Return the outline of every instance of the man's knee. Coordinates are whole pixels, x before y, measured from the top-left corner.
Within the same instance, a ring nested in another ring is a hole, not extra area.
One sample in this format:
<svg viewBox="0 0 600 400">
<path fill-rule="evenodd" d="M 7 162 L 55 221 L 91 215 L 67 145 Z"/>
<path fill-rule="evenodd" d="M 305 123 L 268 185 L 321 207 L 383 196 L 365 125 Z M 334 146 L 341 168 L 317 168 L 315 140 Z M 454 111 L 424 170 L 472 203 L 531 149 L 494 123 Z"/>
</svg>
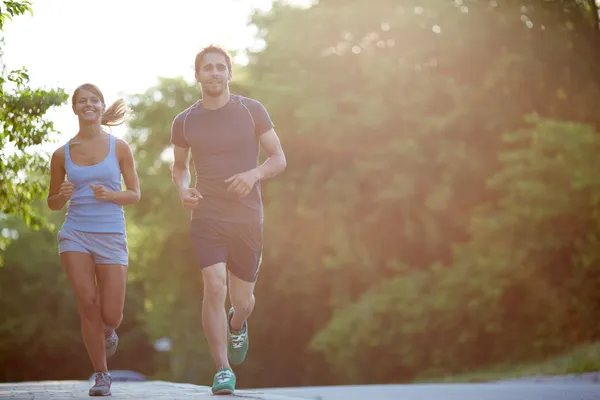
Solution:
<svg viewBox="0 0 600 400">
<path fill-rule="evenodd" d="M 234 311 L 240 313 L 244 315 L 249 315 L 252 311 L 254 307 L 255 303 L 252 295 L 251 297 L 242 301 L 238 302 L 238 303 L 233 305 L 234 309 Z"/>
<path fill-rule="evenodd" d="M 251 293 L 236 293 L 238 294 L 232 292 L 230 299 L 235 312 L 240 314 L 247 315 L 251 313 L 254 307 L 255 303 L 255 296 Z"/>
<path fill-rule="evenodd" d="M 236 313 L 249 314 L 254 307 L 255 302 L 254 291 L 255 283 L 245 281 L 239 278 L 233 273 L 229 271 L 229 279 L 230 301 Z"/>
<path fill-rule="evenodd" d="M 204 288 L 204 295 L 205 299 L 218 301 L 220 300 L 224 301 L 227 294 L 226 271 L 224 262 L 208 267 L 204 268 L 202 272 Z"/>
</svg>

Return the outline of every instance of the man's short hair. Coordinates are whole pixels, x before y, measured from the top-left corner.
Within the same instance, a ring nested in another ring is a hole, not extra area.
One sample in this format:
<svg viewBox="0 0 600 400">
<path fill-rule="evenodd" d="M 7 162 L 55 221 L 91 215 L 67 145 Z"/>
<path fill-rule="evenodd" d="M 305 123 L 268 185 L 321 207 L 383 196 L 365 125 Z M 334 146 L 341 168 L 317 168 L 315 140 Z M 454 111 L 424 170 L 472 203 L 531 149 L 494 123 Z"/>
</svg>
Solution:
<svg viewBox="0 0 600 400">
<path fill-rule="evenodd" d="M 227 67 L 229 71 L 232 71 L 231 57 L 229 53 L 223 48 L 217 45 L 209 45 L 198 52 L 195 58 L 195 73 L 197 74 L 199 71 L 202 58 L 205 54 L 212 52 L 222 54 L 225 58 Z"/>
</svg>

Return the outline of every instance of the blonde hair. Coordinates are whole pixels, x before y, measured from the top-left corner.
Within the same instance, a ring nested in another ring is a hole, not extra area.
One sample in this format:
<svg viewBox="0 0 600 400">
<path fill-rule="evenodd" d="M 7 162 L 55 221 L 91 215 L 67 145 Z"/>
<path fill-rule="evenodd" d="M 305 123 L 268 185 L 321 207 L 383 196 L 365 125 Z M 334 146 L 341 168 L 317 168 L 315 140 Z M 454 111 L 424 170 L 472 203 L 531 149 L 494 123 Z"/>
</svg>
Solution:
<svg viewBox="0 0 600 400">
<path fill-rule="evenodd" d="M 106 109 L 101 118 L 101 125 L 108 126 L 117 126 L 123 123 L 125 120 L 127 112 L 127 108 L 124 99 L 119 99 L 114 102 Z M 97 86 L 90 83 L 85 83 L 76 88 L 72 97 L 72 105 L 74 106 L 80 91 L 85 90 L 90 92 L 97 96 L 104 105 L 106 105 L 103 94 Z"/>
</svg>

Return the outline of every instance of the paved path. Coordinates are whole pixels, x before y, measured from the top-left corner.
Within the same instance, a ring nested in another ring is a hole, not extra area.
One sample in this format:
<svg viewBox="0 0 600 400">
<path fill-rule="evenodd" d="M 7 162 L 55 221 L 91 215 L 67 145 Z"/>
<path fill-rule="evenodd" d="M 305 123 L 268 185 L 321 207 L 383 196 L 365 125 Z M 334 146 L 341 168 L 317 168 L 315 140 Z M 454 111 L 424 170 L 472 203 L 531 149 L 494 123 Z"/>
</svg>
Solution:
<svg viewBox="0 0 600 400">
<path fill-rule="evenodd" d="M 478 384 L 430 384 L 396 385 L 348 386 L 271 389 L 239 390 L 231 397 L 244 399 L 267 400 L 432 400 L 594 400 L 600 399 L 600 384 L 587 382 L 557 383 L 504 382 Z M 168 399 L 173 400 L 193 398 L 199 400 L 212 398 L 210 387 L 157 381 L 145 382 L 114 382 L 112 388 L 112 399 Z M 22 400 L 27 399 L 43 400 L 72 399 L 90 399 L 88 394 L 89 383 L 85 381 L 47 381 L 43 382 L 33 382 L 0 384 L 0 399 Z M 217 396 L 223 398 L 228 396 Z"/>
<path fill-rule="evenodd" d="M 113 399 L 166 399 L 173 400 L 193 398 L 198 400 L 214 398 L 209 387 L 189 384 L 173 383 L 158 381 L 148 381 L 146 382 L 113 382 L 111 389 Z M 45 381 L 43 382 L 27 382 L 0 384 L 0 399 L 23 400 L 34 400 L 83 399 L 89 399 L 88 390 L 91 385 L 86 381 Z M 250 391 L 242 390 L 237 390 L 232 397 L 236 398 L 260 400 L 306 400 L 308 397 L 297 397 L 293 395 L 267 394 L 259 390 Z M 218 396 L 221 398 L 226 396 Z"/>
<path fill-rule="evenodd" d="M 600 400 L 600 383 L 537 383 L 525 382 L 513 383 L 502 383 L 493 383 L 467 384 L 463 383 L 445 384 L 376 385 L 364 386 L 350 386 L 270 389 L 266 393 L 295 396 L 301 396 L 305 398 L 316 398 L 320 400 Z"/>
</svg>

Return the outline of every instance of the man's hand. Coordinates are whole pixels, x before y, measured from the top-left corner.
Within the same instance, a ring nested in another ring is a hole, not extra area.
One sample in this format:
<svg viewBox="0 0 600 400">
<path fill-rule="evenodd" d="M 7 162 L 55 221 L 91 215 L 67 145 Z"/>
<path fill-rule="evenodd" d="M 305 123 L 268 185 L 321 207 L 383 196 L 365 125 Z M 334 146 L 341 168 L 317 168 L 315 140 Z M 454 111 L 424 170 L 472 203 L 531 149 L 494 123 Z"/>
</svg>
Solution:
<svg viewBox="0 0 600 400">
<path fill-rule="evenodd" d="M 97 185 L 89 184 L 90 188 L 92 188 L 93 191 L 96 199 L 102 201 L 111 201 L 113 198 L 114 191 L 107 190 L 101 185 Z"/>
<path fill-rule="evenodd" d="M 180 190 L 179 195 L 183 205 L 185 209 L 190 210 L 194 210 L 197 206 L 202 196 L 198 190 L 194 188 L 187 188 Z"/>
<path fill-rule="evenodd" d="M 229 193 L 233 193 L 237 194 L 240 198 L 245 197 L 251 191 L 255 184 L 259 179 L 259 175 L 258 170 L 254 169 L 234 175 L 223 181 L 230 184 L 227 190 Z"/>
<path fill-rule="evenodd" d="M 71 198 L 74 188 L 74 184 L 66 180 L 61 183 L 59 190 L 59 194 L 63 196 L 67 200 Z"/>
</svg>

